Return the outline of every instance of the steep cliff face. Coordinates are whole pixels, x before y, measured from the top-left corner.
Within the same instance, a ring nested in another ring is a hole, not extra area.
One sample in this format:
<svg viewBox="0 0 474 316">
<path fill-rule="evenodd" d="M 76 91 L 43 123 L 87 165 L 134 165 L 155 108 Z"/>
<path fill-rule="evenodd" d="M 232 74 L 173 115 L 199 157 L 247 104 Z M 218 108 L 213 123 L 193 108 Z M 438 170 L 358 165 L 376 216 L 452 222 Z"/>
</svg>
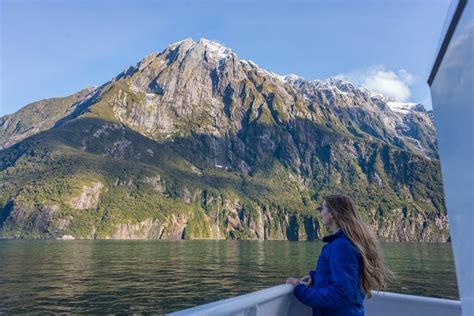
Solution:
<svg viewBox="0 0 474 316">
<path fill-rule="evenodd" d="M 403 209 L 392 209 L 390 214 L 384 217 L 380 217 L 372 221 L 372 227 L 377 234 L 383 240 L 393 241 L 397 242 L 412 241 L 444 242 L 449 241 L 449 234 L 448 219 L 446 215 L 441 215 L 434 213 L 420 213 L 416 214 L 410 213 Z"/>
<path fill-rule="evenodd" d="M 280 76 L 262 69 L 252 62 L 242 60 L 230 49 L 204 39 L 197 42 L 188 39 L 169 46 L 160 53 L 153 53 L 101 86 L 83 91 L 63 102 L 55 114 L 36 121 L 26 119 L 20 112 L 0 119 L 3 148 L 0 152 L 0 232 L 3 237 L 151 239 L 186 239 L 205 238 L 314 240 L 329 232 L 322 225 L 315 209 L 326 193 L 341 193 L 351 196 L 357 203 L 365 219 L 383 240 L 404 241 L 446 241 L 449 237 L 432 117 L 421 105 L 401 104 L 334 78 L 321 81 L 307 81 L 294 75 Z M 21 125 L 23 129 L 11 129 L 14 121 Z M 21 113 L 31 111 L 34 107 L 28 105 Z"/>
<path fill-rule="evenodd" d="M 29 205 L 10 206 L 11 215 L 4 224 L 4 237 L 62 238 L 67 239 L 81 238 L 92 239 L 237 239 L 264 240 L 317 240 L 330 232 L 321 226 L 319 216 L 296 214 L 274 207 L 267 208 L 259 206 L 253 208 L 241 205 L 239 201 L 223 199 L 217 209 L 213 209 L 206 203 L 206 194 L 202 194 L 203 208 L 196 208 L 191 212 L 186 214 L 178 213 L 162 218 L 151 217 L 140 220 L 133 219 L 123 220 L 119 223 L 109 223 L 105 217 L 85 228 L 84 232 L 77 229 L 82 216 L 75 215 L 63 216 L 59 219 L 53 220 L 55 215 L 59 210 L 57 205 L 39 208 Z M 433 213 L 423 213 L 413 214 L 401 209 L 394 209 L 384 216 L 376 215 L 369 222 L 381 240 L 401 242 L 410 241 L 445 242 L 449 240 L 447 216 Z"/>
<path fill-rule="evenodd" d="M 96 182 L 89 186 L 84 186 L 80 194 L 72 199 L 70 202 L 72 208 L 81 210 L 93 208 L 97 208 L 99 201 L 99 197 L 101 193 L 103 186 L 102 182 Z"/>
</svg>

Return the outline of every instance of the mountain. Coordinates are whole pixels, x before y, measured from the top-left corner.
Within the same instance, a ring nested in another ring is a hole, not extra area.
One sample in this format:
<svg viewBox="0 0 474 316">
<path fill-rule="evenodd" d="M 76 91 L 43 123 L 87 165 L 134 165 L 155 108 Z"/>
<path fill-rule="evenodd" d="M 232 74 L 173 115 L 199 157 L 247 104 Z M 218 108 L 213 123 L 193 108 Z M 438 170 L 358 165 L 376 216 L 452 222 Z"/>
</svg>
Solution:
<svg viewBox="0 0 474 316">
<path fill-rule="evenodd" d="M 263 69 L 251 61 L 241 60 L 232 50 L 212 41 L 187 39 L 168 46 L 162 52 L 152 53 L 102 86 L 86 89 L 69 97 L 45 100 L 28 105 L 16 113 L 0 118 L 0 233 L 3 238 L 78 238 L 191 239 L 202 238 L 314 240 L 327 233 L 315 208 L 327 193 L 344 193 L 355 199 L 364 217 L 381 239 L 397 241 L 448 241 L 449 233 L 432 116 L 420 105 L 400 104 L 336 78 L 317 81 L 308 81 L 295 75 L 281 76 Z"/>
<path fill-rule="evenodd" d="M 29 104 L 12 115 L 7 115 L 0 118 L 0 149 L 6 148 L 30 136 L 51 128 L 57 121 L 70 114 L 78 104 L 90 94 L 94 89 L 88 88 L 70 96 L 61 98 L 55 98 L 43 100 Z"/>
</svg>

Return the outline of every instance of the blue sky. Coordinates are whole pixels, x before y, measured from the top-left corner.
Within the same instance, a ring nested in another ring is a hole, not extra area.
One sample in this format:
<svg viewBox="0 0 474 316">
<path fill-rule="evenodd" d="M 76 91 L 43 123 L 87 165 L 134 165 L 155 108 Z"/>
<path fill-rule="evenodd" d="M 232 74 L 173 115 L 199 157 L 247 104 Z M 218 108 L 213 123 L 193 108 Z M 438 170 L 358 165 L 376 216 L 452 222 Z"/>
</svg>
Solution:
<svg viewBox="0 0 474 316">
<path fill-rule="evenodd" d="M 426 81 L 433 63 L 450 1 L 444 0 L 317 1 L 109 1 L 104 0 L 24 1 L 0 0 L 0 62 L 0 116 L 12 113 L 29 103 L 47 98 L 68 95 L 87 87 L 99 85 L 109 80 L 125 68 L 136 63 L 149 53 L 162 50 L 170 44 L 191 36 L 195 41 L 202 37 L 217 41 L 234 50 L 241 59 L 249 59 L 269 70 L 281 74 L 294 73 L 309 79 L 322 79 L 332 76 L 341 76 L 357 84 L 389 95 L 400 101 L 422 102 L 431 109 L 429 88 Z"/>
</svg>

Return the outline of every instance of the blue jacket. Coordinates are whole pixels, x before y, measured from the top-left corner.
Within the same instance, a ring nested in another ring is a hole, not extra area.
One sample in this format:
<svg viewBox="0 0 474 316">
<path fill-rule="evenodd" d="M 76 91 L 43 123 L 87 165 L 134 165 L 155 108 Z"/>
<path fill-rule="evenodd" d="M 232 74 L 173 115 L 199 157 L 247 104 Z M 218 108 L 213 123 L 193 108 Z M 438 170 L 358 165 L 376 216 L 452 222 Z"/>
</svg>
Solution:
<svg viewBox="0 0 474 316">
<path fill-rule="evenodd" d="M 309 288 L 305 284 L 300 284 L 295 287 L 293 292 L 297 299 L 304 304 L 313 307 L 313 316 L 364 316 L 364 308 L 363 303 L 365 298 L 365 294 L 360 286 L 360 281 L 362 265 L 362 259 L 358 250 L 355 246 L 344 234 L 341 229 L 334 234 L 324 237 L 323 241 L 328 243 L 323 246 L 316 267 L 316 271 L 310 271 L 309 274 L 312 279 L 312 283 Z"/>
</svg>

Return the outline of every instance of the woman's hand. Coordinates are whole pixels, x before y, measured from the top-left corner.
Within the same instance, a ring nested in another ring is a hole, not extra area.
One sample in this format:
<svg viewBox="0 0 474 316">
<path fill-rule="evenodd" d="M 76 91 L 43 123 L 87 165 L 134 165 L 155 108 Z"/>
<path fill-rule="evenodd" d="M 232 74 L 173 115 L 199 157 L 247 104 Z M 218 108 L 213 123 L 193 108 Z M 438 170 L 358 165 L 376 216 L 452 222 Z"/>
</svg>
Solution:
<svg viewBox="0 0 474 316">
<path fill-rule="evenodd" d="M 310 275 L 307 275 L 300 279 L 301 282 L 306 283 L 307 283 L 308 286 L 311 285 L 312 281 L 312 279 Z"/>
<path fill-rule="evenodd" d="M 299 279 L 291 277 L 287 279 L 286 283 L 289 284 L 293 285 L 293 287 L 295 287 L 301 283 Z"/>
</svg>

